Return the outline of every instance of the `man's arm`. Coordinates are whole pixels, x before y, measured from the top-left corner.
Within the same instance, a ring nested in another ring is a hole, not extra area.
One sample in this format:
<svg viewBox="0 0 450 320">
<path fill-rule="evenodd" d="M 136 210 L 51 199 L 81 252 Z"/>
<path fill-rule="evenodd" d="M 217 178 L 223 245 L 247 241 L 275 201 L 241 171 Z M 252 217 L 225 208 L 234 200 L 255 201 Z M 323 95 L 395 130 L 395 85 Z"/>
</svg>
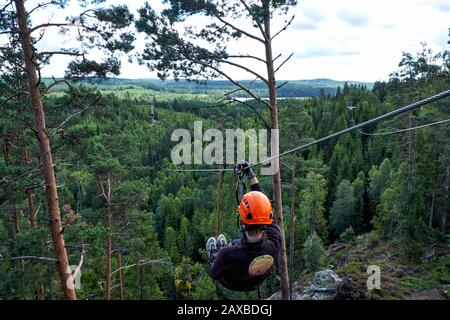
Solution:
<svg viewBox="0 0 450 320">
<path fill-rule="evenodd" d="M 258 191 L 264 193 L 264 192 L 261 187 L 258 180 L 255 175 L 255 177 L 251 178 L 250 181 L 250 187 L 252 191 Z"/>
</svg>

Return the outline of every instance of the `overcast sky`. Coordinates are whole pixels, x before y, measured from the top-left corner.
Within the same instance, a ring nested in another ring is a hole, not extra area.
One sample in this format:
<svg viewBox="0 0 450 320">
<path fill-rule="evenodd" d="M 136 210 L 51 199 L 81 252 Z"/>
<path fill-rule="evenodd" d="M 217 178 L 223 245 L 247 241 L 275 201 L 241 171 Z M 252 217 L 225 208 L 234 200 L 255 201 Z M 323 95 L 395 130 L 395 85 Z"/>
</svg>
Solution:
<svg viewBox="0 0 450 320">
<path fill-rule="evenodd" d="M 277 79 L 284 80 L 325 78 L 340 80 L 373 81 L 387 79 L 389 74 L 396 69 L 403 51 L 415 53 L 421 49 L 420 42 L 426 42 L 435 52 L 448 48 L 448 30 L 450 26 L 450 0 L 300 0 L 298 6 L 290 12 L 295 14 L 295 19 L 289 29 L 276 38 L 274 45 L 275 54 L 282 53 L 285 57 L 294 52 L 293 58 L 277 73 Z M 156 78 L 155 74 L 136 64 L 129 64 L 124 57 L 121 78 Z M 258 50 L 258 43 L 248 39 L 243 39 L 229 46 L 233 52 L 258 54 L 263 56 L 262 48 Z M 51 65 L 45 68 L 43 75 L 57 77 L 62 76 L 67 60 L 63 57 L 53 58 Z M 44 40 L 43 45 L 50 49 L 55 49 L 59 45 L 56 34 Z M 241 72 L 232 71 L 233 76 L 239 79 L 250 79 L 251 77 Z M 137 9 L 143 2 L 134 0 L 128 2 L 131 9 Z M 51 15 L 47 12 L 41 12 L 38 20 L 49 20 Z M 141 50 L 144 45 L 144 38 L 138 37 L 137 49 Z M 274 21 L 274 30 L 283 23 L 284 17 Z M 160 0 L 150 0 L 151 4 L 158 8 L 162 7 Z M 204 20 L 196 19 L 195 24 L 202 24 Z M 123 1 L 109 0 L 113 3 L 123 3 Z M 65 12 L 70 12 L 70 6 Z"/>
</svg>

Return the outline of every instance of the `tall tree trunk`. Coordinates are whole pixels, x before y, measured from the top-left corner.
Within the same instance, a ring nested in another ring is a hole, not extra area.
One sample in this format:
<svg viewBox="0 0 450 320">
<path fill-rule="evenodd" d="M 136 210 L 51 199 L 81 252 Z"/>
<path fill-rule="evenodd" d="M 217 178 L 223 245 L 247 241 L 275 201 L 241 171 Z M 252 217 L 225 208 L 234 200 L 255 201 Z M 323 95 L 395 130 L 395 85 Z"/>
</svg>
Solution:
<svg viewBox="0 0 450 320">
<path fill-rule="evenodd" d="M 16 204 L 13 200 L 12 203 L 12 208 L 13 220 L 13 224 L 14 236 L 16 236 L 20 231 L 20 227 L 18 215 L 18 211 L 16 205 Z"/>
<path fill-rule="evenodd" d="M 44 287 L 41 285 L 38 290 L 38 295 L 37 293 L 38 300 L 45 300 L 45 294 Z"/>
<path fill-rule="evenodd" d="M 140 288 L 140 300 L 143 300 L 144 298 L 144 283 L 143 285 L 144 277 L 144 267 L 141 265 L 139 268 Z"/>
<path fill-rule="evenodd" d="M 2 145 L 2 149 L 5 162 L 5 163 L 8 167 L 9 163 L 9 155 L 8 140 L 6 139 L 4 139 L 4 144 Z"/>
<path fill-rule="evenodd" d="M 105 296 L 105 300 L 110 300 L 111 298 L 111 293 L 110 295 L 111 287 L 111 260 L 112 242 L 111 235 L 108 235 L 107 245 L 106 258 L 106 277 Z"/>
<path fill-rule="evenodd" d="M 112 216 L 110 202 L 108 198 L 107 205 L 107 216 L 108 238 L 107 242 L 106 261 L 106 278 L 105 299 L 110 301 L 111 297 L 110 293 L 111 287 L 111 265 L 112 243 L 112 238 L 111 234 L 112 230 L 111 231 L 112 225 Z"/>
<path fill-rule="evenodd" d="M 33 200 L 33 196 L 31 192 L 31 190 L 27 190 L 27 196 L 29 211 L 29 219 L 31 228 L 35 228 L 37 226 L 35 216 L 34 204 Z"/>
<path fill-rule="evenodd" d="M 410 131 L 408 131 L 408 158 L 410 162 L 411 168 L 412 169 L 413 155 L 413 133 L 411 129 Z M 408 129 L 410 129 L 412 128 L 412 112 L 409 112 L 408 115 Z"/>
<path fill-rule="evenodd" d="M 24 3 L 24 0 L 14 0 L 18 16 L 18 20 L 21 44 L 24 54 L 24 58 L 27 76 L 32 111 L 34 119 L 36 132 L 39 143 L 42 160 L 42 170 L 45 181 L 47 201 L 50 219 L 50 226 L 55 254 L 63 292 L 65 299 L 76 300 L 76 294 L 75 289 L 69 289 L 67 284 L 71 279 L 71 275 L 67 253 L 64 242 L 58 198 L 55 175 L 53 165 L 52 155 L 49 138 L 46 131 L 45 116 L 39 89 L 39 80 L 37 74 L 37 70 L 34 59 L 35 55 L 33 51 L 30 30 L 28 27 L 28 19 Z"/>
<path fill-rule="evenodd" d="M 282 233 L 282 243 L 280 253 L 278 259 L 278 265 L 281 277 L 281 289 L 282 299 L 287 300 L 289 299 L 289 280 L 284 227 L 284 222 L 282 204 L 281 177 L 280 173 L 279 158 L 275 158 L 273 162 L 277 171 L 272 177 L 275 206 L 275 217 L 279 222 Z M 270 17 L 268 16 L 264 22 L 264 30 L 266 35 L 265 44 L 265 50 L 267 67 L 269 96 L 271 124 L 271 129 L 278 130 L 279 128 L 278 123 L 277 100 L 275 75 L 272 49 L 270 25 Z M 279 155 L 279 136 L 277 133 L 272 146 L 272 155 Z M 266 11 L 269 15 L 269 10 L 267 7 Z"/>
<path fill-rule="evenodd" d="M 290 216 L 290 246 L 289 244 L 290 253 L 289 260 L 290 258 L 289 271 L 290 271 L 289 278 L 290 282 L 289 291 L 289 296 L 292 301 L 292 276 L 293 266 L 295 238 L 295 214 L 296 196 L 297 188 L 295 176 L 296 172 L 296 163 L 295 158 L 292 165 L 291 188 L 291 193 Z"/>
<path fill-rule="evenodd" d="M 123 282 L 122 267 L 122 263 L 121 252 L 119 251 L 117 255 L 117 265 L 119 272 L 118 270 L 119 286 L 120 300 L 124 300 L 124 295 Z"/>
<path fill-rule="evenodd" d="M 48 285 L 50 300 L 55 300 L 55 296 L 53 284 L 53 278 L 52 274 L 50 274 L 48 280 Z"/>
<path fill-rule="evenodd" d="M 446 242 L 447 230 L 447 216 L 449 208 L 448 203 L 449 186 L 450 172 L 450 165 L 446 165 L 446 170 L 444 182 L 444 205 L 442 209 L 441 215 L 440 232 L 440 238 L 442 242 Z"/>
<path fill-rule="evenodd" d="M 107 186 L 108 188 L 106 191 L 100 178 L 99 178 L 103 196 L 106 204 L 107 214 L 107 223 L 108 233 L 106 253 L 106 275 L 105 296 L 105 300 L 111 300 L 111 266 L 112 244 L 112 220 L 111 197 L 111 187 L 110 178 L 108 174 Z"/>
<path fill-rule="evenodd" d="M 430 214 L 429 219 L 429 228 L 432 228 L 433 217 L 434 213 L 435 198 L 435 194 L 433 191 L 431 202 Z"/>
<path fill-rule="evenodd" d="M 30 189 L 26 191 L 29 210 L 29 220 L 31 228 L 35 228 L 36 227 L 36 223 L 34 206 L 33 195 Z M 28 168 L 30 164 L 30 154 L 25 148 L 25 146 L 23 146 L 23 155 L 24 165 L 27 169 Z"/>
</svg>

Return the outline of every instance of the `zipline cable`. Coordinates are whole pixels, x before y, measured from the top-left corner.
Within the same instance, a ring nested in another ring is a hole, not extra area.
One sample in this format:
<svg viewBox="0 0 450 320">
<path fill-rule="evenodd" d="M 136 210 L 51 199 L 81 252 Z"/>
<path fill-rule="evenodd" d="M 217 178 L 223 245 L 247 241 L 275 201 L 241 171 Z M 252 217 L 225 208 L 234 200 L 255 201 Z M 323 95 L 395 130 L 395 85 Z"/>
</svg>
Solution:
<svg viewBox="0 0 450 320">
<path fill-rule="evenodd" d="M 344 134 L 367 126 L 378 122 L 390 117 L 416 109 L 422 106 L 436 101 L 444 98 L 450 96 L 450 90 L 448 90 L 432 96 L 414 103 L 390 112 L 384 114 L 369 120 L 353 126 L 319 139 L 313 141 L 304 145 L 295 148 L 274 156 L 268 158 L 251 166 L 253 167 L 258 166 L 262 164 L 266 164 L 270 161 L 277 158 L 283 157 L 292 153 L 306 149 L 312 146 L 332 139 L 340 136 Z"/>
<path fill-rule="evenodd" d="M 268 164 L 272 160 L 283 157 L 296 152 L 307 149 L 314 145 L 336 138 L 342 135 L 359 129 L 379 122 L 385 119 L 410 111 L 414 110 L 423 106 L 442 99 L 450 96 L 450 90 L 447 90 L 419 101 L 371 119 L 356 125 L 347 128 L 327 136 L 318 139 L 271 157 L 265 159 L 250 166 L 255 167 Z M 162 170 L 178 172 L 211 172 L 234 171 L 234 169 L 230 168 L 190 169 L 175 169 L 163 168 L 158 165 Z"/>
<path fill-rule="evenodd" d="M 362 131 L 358 130 L 359 133 L 364 135 L 371 136 L 381 136 L 399 133 L 415 130 L 431 126 L 443 124 L 450 122 L 450 119 L 445 119 L 447 120 L 443 120 L 426 124 L 410 128 L 409 128 L 398 130 L 388 132 L 372 133 L 366 133 Z"/>
</svg>

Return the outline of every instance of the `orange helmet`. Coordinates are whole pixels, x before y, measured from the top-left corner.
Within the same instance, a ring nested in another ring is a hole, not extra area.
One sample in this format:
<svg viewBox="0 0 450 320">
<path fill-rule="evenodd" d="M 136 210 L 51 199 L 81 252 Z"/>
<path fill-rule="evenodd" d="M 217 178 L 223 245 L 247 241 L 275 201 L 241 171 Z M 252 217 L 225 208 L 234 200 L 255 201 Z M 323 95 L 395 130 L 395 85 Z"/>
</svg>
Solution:
<svg viewBox="0 0 450 320">
<path fill-rule="evenodd" d="M 271 203 L 267 196 L 263 193 L 258 191 L 252 191 L 247 193 L 243 196 L 237 209 L 244 224 L 252 225 L 265 224 L 272 224 L 272 208 Z"/>
</svg>

